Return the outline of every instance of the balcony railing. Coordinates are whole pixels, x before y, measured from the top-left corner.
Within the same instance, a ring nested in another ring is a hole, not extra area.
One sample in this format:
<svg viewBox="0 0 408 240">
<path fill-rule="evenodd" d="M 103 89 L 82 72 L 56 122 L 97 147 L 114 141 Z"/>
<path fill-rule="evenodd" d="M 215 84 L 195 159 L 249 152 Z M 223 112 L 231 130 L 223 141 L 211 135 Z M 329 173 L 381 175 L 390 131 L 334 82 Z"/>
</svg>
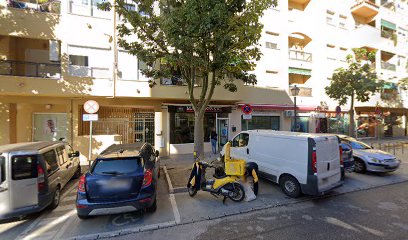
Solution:
<svg viewBox="0 0 408 240">
<path fill-rule="evenodd" d="M 79 77 L 87 77 L 101 79 L 109 79 L 112 77 L 111 72 L 109 68 L 97 67 L 80 66 L 76 65 L 70 65 L 68 69 L 68 72 L 70 76 Z"/>
<path fill-rule="evenodd" d="M 354 5 L 351 8 L 351 12 L 354 14 L 367 18 L 371 18 L 378 14 L 379 10 L 379 6 L 375 4 L 375 1 L 363 0 L 356 0 Z"/>
<path fill-rule="evenodd" d="M 48 78 L 54 78 L 59 79 L 61 75 L 61 67 L 60 63 L 45 63 L 27 62 L 23 61 L 5 60 L 0 60 L 0 75 L 21 76 L 33 77 Z"/>
<path fill-rule="evenodd" d="M 396 71 L 396 65 L 394 64 L 382 61 L 381 64 L 381 68 L 386 70 L 395 71 Z"/>
<path fill-rule="evenodd" d="M 289 50 L 289 59 L 297 60 L 302 61 L 308 62 L 312 62 L 312 53 L 305 52 L 296 50 Z"/>
<path fill-rule="evenodd" d="M 312 97 L 312 88 L 308 87 L 297 86 L 300 90 L 298 95 L 296 96 L 307 97 Z M 290 90 L 289 93 L 291 97 L 292 95 L 291 91 Z M 290 85 L 289 88 L 290 89 L 294 86 Z"/>
<path fill-rule="evenodd" d="M 7 6 L 13 8 L 24 9 L 28 9 L 43 12 L 57 13 L 58 15 L 60 12 L 60 7 L 61 3 L 60 0 L 55 0 L 41 1 L 39 0 L 38 3 L 32 3 L 28 1 L 20 0 L 21 1 L 12 0 L 8 0 L 7 2 Z"/>
</svg>

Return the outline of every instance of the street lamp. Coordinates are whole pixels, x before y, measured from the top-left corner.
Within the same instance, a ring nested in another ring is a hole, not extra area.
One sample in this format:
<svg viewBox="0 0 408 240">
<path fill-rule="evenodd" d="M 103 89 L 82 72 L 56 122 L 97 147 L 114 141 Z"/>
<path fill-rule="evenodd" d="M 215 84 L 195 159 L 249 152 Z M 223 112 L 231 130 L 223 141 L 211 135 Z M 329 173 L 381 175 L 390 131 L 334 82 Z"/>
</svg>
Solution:
<svg viewBox="0 0 408 240">
<path fill-rule="evenodd" d="M 292 96 L 294 96 L 294 131 L 297 131 L 297 111 L 296 100 L 296 96 L 299 94 L 300 88 L 298 88 L 295 84 L 291 89 Z"/>
</svg>

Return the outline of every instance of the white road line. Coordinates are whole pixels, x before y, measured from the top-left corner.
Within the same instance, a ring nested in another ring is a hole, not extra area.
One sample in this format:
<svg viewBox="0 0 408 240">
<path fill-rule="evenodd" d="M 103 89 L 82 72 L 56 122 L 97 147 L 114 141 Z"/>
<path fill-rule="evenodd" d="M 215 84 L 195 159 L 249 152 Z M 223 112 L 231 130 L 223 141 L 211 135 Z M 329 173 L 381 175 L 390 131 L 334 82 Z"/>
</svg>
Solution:
<svg viewBox="0 0 408 240">
<path fill-rule="evenodd" d="M 76 200 L 76 193 L 75 195 L 71 196 L 64 197 L 61 201 L 61 202 L 65 202 L 69 201 Z"/>
<path fill-rule="evenodd" d="M 73 210 L 75 209 L 75 205 L 71 204 L 69 205 L 60 206 L 52 211 L 53 213 L 58 212 L 64 211 Z"/>
<path fill-rule="evenodd" d="M 71 210 L 70 215 L 71 213 L 69 220 L 64 223 L 63 225 L 57 232 L 54 236 L 53 239 L 62 239 L 62 236 L 67 230 L 74 222 L 75 220 L 79 220 L 78 219 L 75 215 L 74 217 Z"/>
<path fill-rule="evenodd" d="M 72 191 L 77 188 L 77 184 L 75 184 L 63 194 L 61 198 L 63 199 L 64 197 L 71 193 L 71 191 Z"/>
<path fill-rule="evenodd" d="M 173 193 L 174 192 L 171 180 L 170 179 L 166 166 L 163 166 L 163 169 L 165 173 L 169 189 L 170 194 L 169 195 L 171 196 L 169 196 L 172 207 L 175 220 L 176 224 L 179 224 L 181 220 L 180 214 L 178 209 L 175 197 Z"/>
<path fill-rule="evenodd" d="M 45 214 L 43 214 L 36 219 L 22 232 L 15 238 L 17 239 L 21 239 L 31 231 L 38 223 L 42 221 L 42 220 L 45 216 Z"/>
<path fill-rule="evenodd" d="M 175 218 L 175 222 L 178 224 L 180 223 L 181 219 L 179 211 L 177 205 L 174 194 L 170 194 L 170 199 L 173 210 L 173 213 Z"/>
</svg>

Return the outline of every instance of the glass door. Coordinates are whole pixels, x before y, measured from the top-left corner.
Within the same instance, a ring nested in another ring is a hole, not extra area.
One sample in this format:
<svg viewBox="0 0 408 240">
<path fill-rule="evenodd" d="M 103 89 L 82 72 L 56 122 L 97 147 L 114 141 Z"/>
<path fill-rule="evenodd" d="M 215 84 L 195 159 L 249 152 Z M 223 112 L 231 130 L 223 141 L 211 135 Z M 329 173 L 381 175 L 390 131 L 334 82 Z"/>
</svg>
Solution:
<svg viewBox="0 0 408 240">
<path fill-rule="evenodd" d="M 229 120 L 227 119 L 222 119 L 218 118 L 218 140 L 219 148 L 221 149 L 228 141 L 228 134 Z"/>
</svg>

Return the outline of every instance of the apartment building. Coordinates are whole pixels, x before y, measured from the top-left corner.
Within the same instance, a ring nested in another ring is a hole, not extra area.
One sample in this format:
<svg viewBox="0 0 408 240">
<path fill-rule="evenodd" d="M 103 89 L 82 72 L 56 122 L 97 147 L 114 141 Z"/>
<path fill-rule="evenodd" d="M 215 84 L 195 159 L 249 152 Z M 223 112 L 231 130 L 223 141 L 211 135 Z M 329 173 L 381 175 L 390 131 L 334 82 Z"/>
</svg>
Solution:
<svg viewBox="0 0 408 240">
<path fill-rule="evenodd" d="M 100 104 L 99 120 L 93 123 L 93 155 L 111 143 L 145 141 L 153 143 L 164 155 L 179 153 L 191 153 L 193 148 L 193 130 L 194 118 L 183 81 L 179 78 L 160 79 L 154 88 L 149 87 L 148 80 L 140 72 L 146 65 L 115 45 L 115 21 L 121 21 L 113 12 L 100 11 L 96 6 L 99 0 L 76 0 L 58 1 L 10 0 L 0 6 L 0 117 L 0 144 L 15 142 L 66 139 L 82 152 L 84 160 L 88 155 L 89 123 L 82 120 L 84 102 L 92 98 Z M 334 69 L 345 65 L 344 57 L 355 47 L 363 47 L 376 52 L 375 68 L 381 78 L 387 81 L 387 87 L 382 93 L 374 96 L 369 103 L 357 103 L 358 123 L 368 121 L 373 116 L 378 102 L 384 115 L 384 123 L 392 122 L 378 132 L 384 136 L 405 136 L 406 120 L 405 94 L 396 84 L 400 78 L 407 76 L 408 38 L 407 1 L 301 0 L 280 1 L 278 6 L 267 11 L 263 19 L 265 26 L 261 40 L 263 55 L 255 71 L 258 78 L 258 86 L 238 86 L 238 92 L 231 93 L 221 88 L 216 89 L 212 102 L 207 110 L 204 123 L 206 133 L 212 126 L 218 129 L 221 145 L 241 130 L 258 128 L 289 130 L 293 127 L 293 97 L 290 90 L 295 84 L 301 89 L 297 99 L 299 130 L 307 132 L 344 132 L 348 117 L 347 106 L 343 106 L 340 114 L 336 114 L 336 103 L 324 94 L 324 87 L 330 83 L 330 77 Z M 252 119 L 247 120 L 242 117 L 241 105 L 250 103 L 253 107 Z M 366 137 L 374 137 L 371 130 L 364 133 Z M 138 10 L 130 2 L 128 8 Z"/>
</svg>

